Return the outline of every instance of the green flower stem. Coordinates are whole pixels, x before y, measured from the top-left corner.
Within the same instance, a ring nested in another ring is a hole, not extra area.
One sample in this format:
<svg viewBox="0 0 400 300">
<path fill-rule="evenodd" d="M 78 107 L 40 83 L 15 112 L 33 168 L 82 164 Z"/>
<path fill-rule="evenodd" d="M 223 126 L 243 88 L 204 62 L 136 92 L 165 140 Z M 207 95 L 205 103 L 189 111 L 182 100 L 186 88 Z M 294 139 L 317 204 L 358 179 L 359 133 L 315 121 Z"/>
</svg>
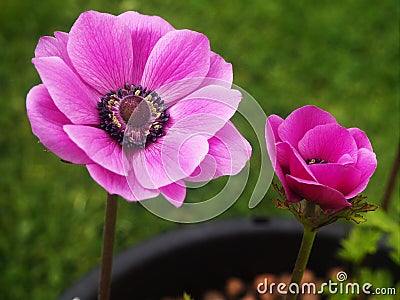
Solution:
<svg viewBox="0 0 400 300">
<path fill-rule="evenodd" d="M 113 251 L 114 245 L 115 228 L 117 213 L 118 200 L 118 196 L 114 195 L 108 194 L 105 214 L 105 218 L 103 236 L 103 245 L 102 256 L 101 271 L 98 294 L 98 300 L 108 300 L 110 297 L 112 266 Z"/>
<path fill-rule="evenodd" d="M 306 207 L 305 216 L 309 218 L 313 218 L 315 214 L 316 206 L 314 202 L 308 201 L 307 202 Z"/>
<path fill-rule="evenodd" d="M 292 274 L 291 284 L 296 283 L 300 288 L 300 283 L 302 279 L 310 254 L 317 231 L 315 230 L 313 231 L 304 227 L 303 235 L 301 244 L 295 265 Z M 297 299 L 298 294 L 291 294 L 289 291 L 285 300 L 293 300 Z"/>
</svg>

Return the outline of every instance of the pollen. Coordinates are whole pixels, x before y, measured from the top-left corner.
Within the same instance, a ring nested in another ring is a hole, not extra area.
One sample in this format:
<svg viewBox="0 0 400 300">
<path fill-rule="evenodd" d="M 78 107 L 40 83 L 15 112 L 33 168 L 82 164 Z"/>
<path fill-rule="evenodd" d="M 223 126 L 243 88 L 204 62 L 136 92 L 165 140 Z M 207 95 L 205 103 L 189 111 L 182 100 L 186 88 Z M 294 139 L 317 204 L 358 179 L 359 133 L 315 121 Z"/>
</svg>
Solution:
<svg viewBox="0 0 400 300">
<path fill-rule="evenodd" d="M 113 115 L 112 120 L 117 127 L 120 128 L 122 126 L 121 123 L 120 123 L 115 115 Z"/>
</svg>

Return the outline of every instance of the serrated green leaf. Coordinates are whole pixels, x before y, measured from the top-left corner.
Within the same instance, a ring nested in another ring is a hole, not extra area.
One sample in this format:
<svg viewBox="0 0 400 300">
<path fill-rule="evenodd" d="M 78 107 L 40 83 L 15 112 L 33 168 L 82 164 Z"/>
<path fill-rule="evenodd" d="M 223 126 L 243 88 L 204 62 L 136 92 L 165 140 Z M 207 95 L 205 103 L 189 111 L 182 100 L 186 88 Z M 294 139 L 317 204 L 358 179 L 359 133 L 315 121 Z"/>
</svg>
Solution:
<svg viewBox="0 0 400 300">
<path fill-rule="evenodd" d="M 389 246 L 393 249 L 390 253 L 390 256 L 396 264 L 400 265 L 400 226 L 398 222 L 390 215 L 386 211 L 378 210 L 374 214 L 370 214 L 368 218 L 368 222 L 362 225 L 357 231 L 360 235 L 364 236 L 368 235 L 368 228 L 373 228 L 378 231 L 384 232 L 387 236 L 387 242 Z"/>
<path fill-rule="evenodd" d="M 362 215 L 355 213 L 354 214 L 350 214 L 348 218 L 350 218 L 347 220 L 351 220 L 358 224 L 366 222 L 366 220 Z"/>
<path fill-rule="evenodd" d="M 374 226 L 381 229 L 383 231 L 388 232 L 392 231 L 394 221 L 385 211 L 381 210 L 377 210 L 374 214 L 369 215 L 368 220 L 368 226 Z"/>
<path fill-rule="evenodd" d="M 372 254 L 376 252 L 377 248 L 377 244 L 382 236 L 382 231 L 369 227 L 367 228 L 359 226 L 355 226 L 348 237 L 342 241 L 342 247 L 338 253 L 340 257 L 346 260 L 357 264 L 361 262 L 364 257 L 368 254 Z"/>
</svg>

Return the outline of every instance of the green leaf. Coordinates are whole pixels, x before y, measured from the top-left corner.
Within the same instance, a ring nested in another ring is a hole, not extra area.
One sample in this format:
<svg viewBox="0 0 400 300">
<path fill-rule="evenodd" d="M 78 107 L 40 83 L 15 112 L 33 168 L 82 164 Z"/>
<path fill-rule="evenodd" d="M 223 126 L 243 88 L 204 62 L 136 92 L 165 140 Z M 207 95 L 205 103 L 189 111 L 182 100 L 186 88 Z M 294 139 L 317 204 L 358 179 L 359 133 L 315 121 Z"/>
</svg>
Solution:
<svg viewBox="0 0 400 300">
<path fill-rule="evenodd" d="M 389 288 L 395 288 L 393 283 L 393 279 L 391 274 L 388 270 L 384 269 L 373 270 L 366 268 L 360 269 L 360 272 L 357 281 L 360 285 L 367 283 L 370 283 L 372 286 L 371 290 L 372 292 L 377 288 L 384 289 L 387 294 Z M 381 300 L 396 300 L 398 296 L 394 295 L 386 295 L 381 294 L 374 296 Z M 396 289 L 397 294 L 398 289 Z"/>
<path fill-rule="evenodd" d="M 184 294 L 183 296 L 184 300 L 193 300 L 195 299 L 191 298 L 191 296 L 185 292 L 184 293 Z"/>
<path fill-rule="evenodd" d="M 387 234 L 387 243 L 392 249 L 389 255 L 396 264 L 400 265 L 400 225 L 396 219 L 390 215 L 385 211 L 379 210 L 372 214 L 368 217 L 368 222 L 361 226 L 355 231 L 354 234 L 358 234 L 361 236 L 368 236 L 370 230 L 372 229 Z"/>
<path fill-rule="evenodd" d="M 382 236 L 383 232 L 375 228 L 359 226 L 355 226 L 351 232 L 348 238 L 342 241 L 342 247 L 338 252 L 340 257 L 346 260 L 357 264 L 361 262 L 364 257 L 368 254 L 372 254 L 376 252 L 377 248 L 378 242 Z"/>
<path fill-rule="evenodd" d="M 398 265 L 400 265 L 400 226 L 398 225 L 392 227 L 397 228 L 388 234 L 388 245 L 394 249 L 390 252 L 390 256 L 394 262 Z"/>
</svg>

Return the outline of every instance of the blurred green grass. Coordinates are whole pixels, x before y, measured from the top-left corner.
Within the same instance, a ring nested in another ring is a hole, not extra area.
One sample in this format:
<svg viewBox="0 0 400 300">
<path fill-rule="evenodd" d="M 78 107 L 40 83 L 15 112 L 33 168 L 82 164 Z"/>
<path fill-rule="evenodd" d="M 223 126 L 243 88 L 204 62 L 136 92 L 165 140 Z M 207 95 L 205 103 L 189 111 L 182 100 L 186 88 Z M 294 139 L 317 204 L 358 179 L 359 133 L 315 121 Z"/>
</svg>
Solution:
<svg viewBox="0 0 400 300">
<path fill-rule="evenodd" d="M 212 49 L 234 65 L 234 83 L 250 92 L 268 114 L 276 113 L 284 117 L 297 107 L 308 104 L 314 104 L 332 113 L 343 126 L 361 128 L 368 134 L 378 157 L 378 168 L 365 192 L 372 202 L 380 203 L 399 141 L 399 3 L 393 0 L 307 1 L 246 1 L 235 0 L 143 1 L 69 0 L 59 1 L 1 0 L 0 5 L 0 83 L 3 107 L 0 118 L 0 175 L 0 294 L 2 299 L 52 299 L 99 261 L 105 192 L 91 180 L 84 167 L 63 164 L 53 154 L 45 152 L 31 132 L 25 110 L 25 96 L 31 87 L 41 81 L 30 61 L 39 36 L 52 34 L 55 30 L 68 31 L 80 12 L 91 9 L 117 14 L 127 10 L 137 10 L 142 13 L 160 15 L 177 28 L 189 28 L 206 34 L 211 42 Z M 178 225 L 160 219 L 146 211 L 140 204 L 121 201 L 117 229 L 116 251 Z M 250 184 L 243 197 L 222 217 L 255 214 L 277 214 L 269 199 L 276 195 L 271 191 L 260 205 L 253 210 L 247 209 L 247 199 L 254 184 Z M 394 216 L 399 214 L 399 180 L 390 206 Z M 256 150 L 252 162 L 252 174 L 256 174 L 258 154 Z M 189 191 L 191 201 L 199 199 L 195 191 Z M 245 124 L 238 124 L 247 136 Z M 210 186 L 211 193 L 219 183 Z M 255 146 L 256 140 L 250 136 L 250 140 Z"/>
</svg>

